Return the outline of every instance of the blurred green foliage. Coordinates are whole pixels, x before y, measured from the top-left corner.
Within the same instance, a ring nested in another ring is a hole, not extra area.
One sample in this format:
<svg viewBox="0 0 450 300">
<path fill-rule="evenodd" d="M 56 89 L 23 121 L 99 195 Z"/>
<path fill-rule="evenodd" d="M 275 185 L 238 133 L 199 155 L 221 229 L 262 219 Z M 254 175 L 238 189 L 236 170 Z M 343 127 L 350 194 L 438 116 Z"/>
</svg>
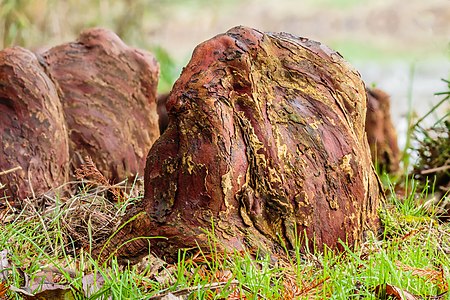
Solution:
<svg viewBox="0 0 450 300">
<path fill-rule="evenodd" d="M 55 0 L 0 0 L 0 49 L 13 46 L 21 46 L 33 50 L 45 49 L 63 42 L 74 40 L 83 29 L 91 27 L 104 27 L 113 31 L 128 44 L 152 52 L 160 64 L 161 72 L 159 91 L 166 92 L 170 90 L 174 80 L 178 77 L 181 66 L 170 57 L 169 53 L 151 40 L 150 34 L 170 18 L 171 11 L 181 6 L 189 10 L 194 10 L 207 3 L 211 5 L 211 1 L 201 0 L 172 0 L 168 1 L 162 0 L 67 0 L 63 1 Z"/>
<path fill-rule="evenodd" d="M 164 49 L 160 47 L 161 41 L 155 37 L 166 28 L 177 22 L 177 18 L 196 19 L 208 16 L 211 23 L 234 11 L 223 8 L 235 7 L 243 1 L 256 6 L 263 6 L 266 2 L 254 0 L 198 0 L 40 0 L 0 0 L 0 49 L 17 45 L 33 50 L 41 50 L 64 42 L 73 41 L 83 29 L 91 27 L 105 27 L 117 33 L 122 40 L 129 45 L 153 52 L 160 64 L 161 76 L 159 92 L 168 92 L 188 57 L 183 57 L 183 61 L 178 61 L 169 55 L 177 49 Z M 328 39 L 321 41 L 339 51 L 348 61 L 365 60 L 377 61 L 398 59 L 412 61 L 419 57 L 429 58 L 437 55 L 442 56 L 442 50 L 436 46 L 432 52 L 426 43 L 414 45 L 414 49 L 408 46 L 407 50 L 403 47 L 395 48 L 388 39 L 384 43 L 381 39 L 349 35 L 345 36 L 333 33 Z M 335 10 L 339 12 L 349 8 L 369 5 L 369 0 L 305 0 L 298 4 L 293 0 L 281 0 L 280 5 L 310 8 L 314 6 L 316 12 L 321 9 Z M 166 33 L 158 37 L 167 40 L 176 39 Z M 279 21 L 275 13 L 266 22 Z M 255 9 L 255 13 L 264 14 L 264 10 Z M 200 22 L 193 22 L 194 26 L 201 27 Z M 206 31 L 195 27 L 193 31 Z M 443 50 L 450 53 L 450 46 Z M 186 24 L 185 20 L 181 20 L 179 24 Z"/>
<path fill-rule="evenodd" d="M 30 22 L 23 7 L 26 7 L 27 0 L 1 0 L 0 9 L 0 26 L 1 48 L 11 45 L 18 44 L 23 44 L 25 39 L 23 35 L 24 29 L 30 26 Z"/>
<path fill-rule="evenodd" d="M 189 0 L 185 1 L 177 0 L 166 1 L 162 0 L 67 0 L 63 1 L 55 0 L 0 0 L 0 33 L 1 41 L 0 48 L 17 45 L 30 48 L 45 46 L 43 43 L 52 44 L 70 39 L 77 35 L 84 28 L 97 26 L 106 27 L 114 31 L 126 42 L 135 46 L 147 47 L 151 44 L 146 37 L 150 31 L 155 29 L 162 20 L 167 20 L 172 9 L 181 5 L 194 9 L 198 5 L 209 2 L 205 0 Z"/>
<path fill-rule="evenodd" d="M 161 71 L 159 81 L 158 89 L 160 93 L 165 93 L 170 91 L 175 79 L 179 77 L 180 74 L 179 67 L 173 59 L 165 49 L 159 46 L 152 47 L 152 52 L 157 59 L 160 65 Z"/>
</svg>

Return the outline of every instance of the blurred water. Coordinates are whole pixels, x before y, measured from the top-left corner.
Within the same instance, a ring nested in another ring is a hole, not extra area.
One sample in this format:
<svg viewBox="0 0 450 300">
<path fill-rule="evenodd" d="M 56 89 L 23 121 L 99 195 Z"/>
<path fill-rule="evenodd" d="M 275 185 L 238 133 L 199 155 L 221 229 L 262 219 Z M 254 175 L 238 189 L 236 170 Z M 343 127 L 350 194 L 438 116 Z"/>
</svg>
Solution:
<svg viewBox="0 0 450 300">
<path fill-rule="evenodd" d="M 373 83 L 378 87 L 384 90 L 391 95 L 391 115 L 398 134 L 399 144 L 401 149 L 405 146 L 407 127 L 407 115 L 410 109 L 415 114 L 419 116 L 423 116 L 435 105 L 443 99 L 443 96 L 435 96 L 433 93 L 447 91 L 447 84 L 440 79 L 449 79 L 450 62 L 444 60 L 440 62 L 427 61 L 417 62 L 414 64 L 403 61 L 399 61 L 381 64 L 373 62 L 352 63 L 360 73 L 363 79 L 369 86 Z M 434 123 L 439 116 L 442 117 L 450 108 L 450 102 L 440 106 L 437 112 L 424 120 L 424 124 L 430 126 Z"/>
</svg>

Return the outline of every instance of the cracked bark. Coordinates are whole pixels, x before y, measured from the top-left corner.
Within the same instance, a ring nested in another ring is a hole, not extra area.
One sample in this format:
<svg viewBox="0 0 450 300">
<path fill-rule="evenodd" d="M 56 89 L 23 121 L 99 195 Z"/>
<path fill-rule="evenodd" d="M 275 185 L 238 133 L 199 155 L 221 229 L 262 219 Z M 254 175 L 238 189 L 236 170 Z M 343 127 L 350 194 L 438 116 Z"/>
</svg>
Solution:
<svg viewBox="0 0 450 300">
<path fill-rule="evenodd" d="M 131 259 L 147 251 L 149 243 L 153 252 L 160 256 L 174 257 L 179 249 L 199 246 L 208 251 L 210 244 L 203 229 L 210 229 L 213 222 L 219 249 L 258 249 L 264 253 L 279 254 L 283 252 L 282 243 L 292 250 L 296 243 L 296 238 L 300 239 L 302 248 L 315 246 L 319 251 L 326 245 L 333 249 L 342 250 L 341 240 L 353 246 L 359 243 L 367 231 L 376 230 L 378 225 L 377 210 L 379 200 L 383 198 L 378 179 L 374 171 L 364 130 L 366 107 L 366 91 L 358 73 L 349 66 L 338 53 L 317 42 L 283 33 L 264 33 L 244 27 L 236 27 L 199 45 L 171 91 L 167 103 L 169 127 L 153 146 L 148 155 L 145 173 L 145 196 L 141 204 L 133 209 L 124 220 L 136 217 L 116 234 L 106 248 L 106 252 L 117 251 L 117 257 L 124 259 Z M 165 236 L 160 239 L 139 239 L 117 248 L 132 237 Z"/>
<path fill-rule="evenodd" d="M 0 183 L 7 185 L 1 192 L 16 199 L 20 199 L 43 193 L 68 181 L 69 170 L 73 172 L 87 155 L 91 157 L 100 171 L 111 181 L 119 181 L 136 174 L 143 174 L 146 156 L 152 144 L 159 136 L 158 118 L 156 106 L 156 91 L 159 69 L 158 64 L 151 54 L 127 46 L 113 32 L 102 29 L 90 29 L 80 34 L 77 41 L 55 47 L 42 54 L 34 54 L 22 48 L 13 48 L 0 51 L 0 143 L 2 147 L 0 151 Z"/>
<path fill-rule="evenodd" d="M 75 167 L 79 166 L 85 156 L 90 156 L 100 171 L 109 179 L 116 181 L 138 174 L 143 175 L 146 156 L 153 143 L 159 136 L 158 118 L 156 106 L 156 92 L 159 73 L 159 66 L 154 57 L 145 51 L 132 48 L 123 43 L 114 32 L 103 29 L 90 29 L 81 33 L 77 41 L 55 47 L 42 54 L 42 59 L 48 73 L 60 89 L 60 97 L 64 109 L 69 132 L 71 158 Z"/>
<path fill-rule="evenodd" d="M 61 104 L 59 100 L 56 87 L 47 75 L 32 52 L 19 47 L 0 50 L 0 171 L 6 174 L 0 174 L 0 183 L 5 184 L 5 189 L 1 191 L 0 199 L 4 194 L 11 200 L 22 199 L 29 196 L 38 195 L 62 184 L 67 181 L 69 156 L 67 131 Z M 15 171 L 7 172 L 14 169 Z"/>
</svg>

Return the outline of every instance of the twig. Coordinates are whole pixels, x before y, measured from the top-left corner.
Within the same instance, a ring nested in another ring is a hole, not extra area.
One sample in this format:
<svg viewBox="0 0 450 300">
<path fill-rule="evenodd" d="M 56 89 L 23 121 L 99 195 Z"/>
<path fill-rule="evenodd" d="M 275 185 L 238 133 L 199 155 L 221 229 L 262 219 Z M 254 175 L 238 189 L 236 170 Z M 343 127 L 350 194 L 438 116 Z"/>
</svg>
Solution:
<svg viewBox="0 0 450 300">
<path fill-rule="evenodd" d="M 199 289 L 203 289 L 216 290 L 220 288 L 228 285 L 233 286 L 235 286 L 239 284 L 239 280 L 233 280 L 229 282 L 217 282 L 200 286 L 190 287 L 182 289 L 172 292 L 168 292 L 157 294 L 147 299 L 150 300 L 159 300 L 168 295 L 171 294 L 175 296 L 188 295 L 195 291 Z M 242 284 L 242 289 L 246 291 L 247 292 L 251 292 L 251 289 L 243 285 Z M 258 294 L 258 298 L 259 296 L 261 300 L 265 298 L 263 296 Z"/>
<path fill-rule="evenodd" d="M 20 166 L 16 166 L 18 167 L 15 167 L 11 169 L 3 171 L 0 172 L 0 176 L 8 174 L 14 172 L 18 170 L 22 170 L 22 167 Z"/>
<path fill-rule="evenodd" d="M 23 200 L 30 206 L 34 213 L 34 217 L 35 215 L 39 220 L 43 227 L 44 231 L 44 235 L 46 236 L 49 246 L 54 254 L 55 250 L 51 242 L 52 241 L 48 233 L 48 229 L 47 228 L 46 223 L 43 218 L 41 214 L 37 211 L 36 207 L 31 203 L 29 198 L 27 198 Z M 33 193 L 34 195 L 34 192 Z"/>
<path fill-rule="evenodd" d="M 421 173 L 423 175 L 424 175 L 437 172 L 442 171 L 446 171 L 444 170 L 450 169 L 450 165 L 445 165 L 443 166 L 442 166 L 426 170 L 422 170 Z"/>
</svg>

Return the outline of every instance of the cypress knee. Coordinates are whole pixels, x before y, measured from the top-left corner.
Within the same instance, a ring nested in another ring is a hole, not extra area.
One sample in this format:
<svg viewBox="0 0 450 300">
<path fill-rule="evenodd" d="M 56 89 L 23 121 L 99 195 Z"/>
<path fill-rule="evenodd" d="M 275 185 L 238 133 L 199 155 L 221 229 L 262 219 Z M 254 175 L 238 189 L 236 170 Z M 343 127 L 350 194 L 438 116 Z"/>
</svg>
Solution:
<svg viewBox="0 0 450 300">
<path fill-rule="evenodd" d="M 47 75 L 34 54 L 28 50 L 18 47 L 0 50 L 0 150 L 0 183 L 5 185 L 4 190 L 0 190 L 0 197 L 6 195 L 16 200 L 39 195 L 66 182 L 68 178 L 69 154 L 67 132 L 62 107 L 59 100 L 56 87 Z"/>
<path fill-rule="evenodd" d="M 135 240 L 120 248 L 117 253 L 120 258 L 131 258 L 146 251 L 149 241 L 153 252 L 160 256 L 173 257 L 179 249 L 199 246 L 208 251 L 210 244 L 204 230 L 214 228 L 214 233 L 223 249 L 257 249 L 270 254 L 280 254 L 284 245 L 291 250 L 299 239 L 302 247 L 342 249 L 341 241 L 353 246 L 359 243 L 367 231 L 376 230 L 378 225 L 377 210 L 379 200 L 383 198 L 378 178 L 373 167 L 364 128 L 366 112 L 366 90 L 358 73 L 348 65 L 338 53 L 317 42 L 284 33 L 265 33 L 245 27 L 236 27 L 197 46 L 190 61 L 175 84 L 167 100 L 169 122 L 168 127 L 149 152 L 145 171 L 145 195 L 141 204 L 130 212 L 126 219 L 134 218 L 112 240 L 107 249 L 112 251 L 128 239 L 140 236 L 162 236 L 166 239 Z"/>
<path fill-rule="evenodd" d="M 367 89 L 368 97 L 366 122 L 365 123 L 368 141 L 372 157 L 373 164 L 377 164 L 381 171 L 385 171 L 389 173 L 394 173 L 399 170 L 400 158 L 400 152 L 397 140 L 397 134 L 391 118 L 390 109 L 390 98 L 388 94 L 379 89 L 375 88 L 376 89 Z"/>
<path fill-rule="evenodd" d="M 156 93 L 159 71 L 158 64 L 152 55 L 146 52 L 132 48 L 123 43 L 115 33 L 104 29 L 90 29 L 81 33 L 77 41 L 54 47 L 41 55 L 47 66 L 47 71 L 60 88 L 61 98 L 67 121 L 69 133 L 71 158 L 77 167 L 85 156 L 90 156 L 100 171 L 109 179 L 120 180 L 138 173 L 142 175 L 146 156 L 152 144 L 159 136 L 158 118 L 156 106 Z"/>
</svg>

